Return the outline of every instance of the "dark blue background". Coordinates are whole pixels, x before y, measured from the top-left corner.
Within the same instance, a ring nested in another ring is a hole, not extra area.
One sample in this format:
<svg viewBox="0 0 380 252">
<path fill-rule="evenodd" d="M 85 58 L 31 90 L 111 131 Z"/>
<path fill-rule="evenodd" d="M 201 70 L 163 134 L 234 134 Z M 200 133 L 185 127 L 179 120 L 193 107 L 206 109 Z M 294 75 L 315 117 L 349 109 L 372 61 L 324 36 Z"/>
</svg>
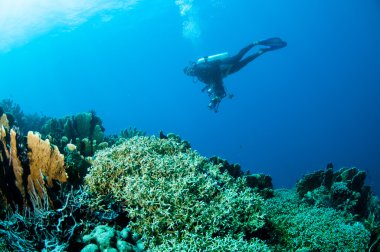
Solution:
<svg viewBox="0 0 380 252">
<path fill-rule="evenodd" d="M 333 162 L 336 168 L 352 165 L 369 172 L 369 181 L 380 192 L 380 61 L 380 2 L 375 0 L 361 1 L 352 0 L 286 1 L 274 0 L 194 1 L 193 11 L 187 16 L 180 16 L 178 8 L 173 1 L 155 0 L 153 5 L 150 1 L 142 1 L 131 10 L 115 12 L 112 20 L 104 23 L 96 16 L 70 33 L 56 29 L 6 53 L 1 54 L 0 65 L 1 98 L 12 98 L 28 113 L 38 112 L 57 117 L 95 109 L 103 120 L 108 133 L 117 133 L 122 129 L 134 126 L 155 135 L 161 130 L 178 134 L 191 142 L 193 148 L 206 156 L 217 155 L 242 165 L 243 169 L 271 174 L 277 187 L 290 187 L 305 173 L 324 168 L 328 162 Z M 227 51 L 232 55 L 253 40 L 279 36 L 288 42 L 287 48 L 264 55 L 239 72 L 225 79 L 226 89 L 236 97 L 223 100 L 217 115 L 207 109 L 208 97 L 200 91 L 203 86 L 183 74 L 182 69 L 190 61 L 202 56 Z M 182 23 L 191 17 L 201 29 L 201 37 L 185 38 L 182 33 Z"/>
</svg>

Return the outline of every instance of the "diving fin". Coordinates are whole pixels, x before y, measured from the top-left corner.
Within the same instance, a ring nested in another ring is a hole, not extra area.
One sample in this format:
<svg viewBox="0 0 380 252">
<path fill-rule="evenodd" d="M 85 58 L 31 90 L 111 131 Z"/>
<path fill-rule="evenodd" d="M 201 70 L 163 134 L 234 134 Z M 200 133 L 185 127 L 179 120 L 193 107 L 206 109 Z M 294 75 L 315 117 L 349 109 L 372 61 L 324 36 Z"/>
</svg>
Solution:
<svg viewBox="0 0 380 252">
<path fill-rule="evenodd" d="M 259 43 L 256 44 L 266 46 L 270 47 L 267 49 L 272 50 L 279 49 L 284 47 L 288 44 L 280 38 L 276 37 L 275 38 L 271 38 L 257 42 Z"/>
</svg>

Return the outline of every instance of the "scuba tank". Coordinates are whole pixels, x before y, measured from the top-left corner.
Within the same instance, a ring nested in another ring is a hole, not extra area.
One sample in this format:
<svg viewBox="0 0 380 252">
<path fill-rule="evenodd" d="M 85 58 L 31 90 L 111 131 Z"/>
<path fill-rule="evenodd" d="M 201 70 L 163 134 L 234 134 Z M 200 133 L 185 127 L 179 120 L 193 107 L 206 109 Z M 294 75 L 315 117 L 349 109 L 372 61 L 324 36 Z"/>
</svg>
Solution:
<svg viewBox="0 0 380 252">
<path fill-rule="evenodd" d="M 196 64 L 198 64 L 220 60 L 224 59 L 228 57 L 228 52 L 224 52 L 224 53 L 217 54 L 209 56 L 207 56 L 200 58 L 196 61 Z"/>
</svg>

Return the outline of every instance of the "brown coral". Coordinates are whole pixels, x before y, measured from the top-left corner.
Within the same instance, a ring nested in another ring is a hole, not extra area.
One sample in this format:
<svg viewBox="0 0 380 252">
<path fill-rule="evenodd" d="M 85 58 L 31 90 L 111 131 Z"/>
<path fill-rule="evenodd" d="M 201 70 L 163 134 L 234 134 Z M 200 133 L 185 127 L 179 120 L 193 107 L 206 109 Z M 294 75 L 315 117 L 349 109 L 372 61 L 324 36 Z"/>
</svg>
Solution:
<svg viewBox="0 0 380 252">
<path fill-rule="evenodd" d="M 53 186 L 53 179 L 62 182 L 66 182 L 68 177 L 65 171 L 64 160 L 64 156 L 61 154 L 56 146 L 51 146 L 49 141 L 47 138 L 44 142 L 38 133 L 34 134 L 34 133 L 30 131 L 27 136 L 28 142 L 28 147 L 29 151 L 28 154 L 30 169 L 30 174 L 28 177 L 28 189 L 29 193 L 37 190 L 39 197 L 42 198 L 45 196 L 44 184 L 44 178 L 46 179 L 48 188 Z"/>
<path fill-rule="evenodd" d="M 14 173 L 16 181 L 15 182 L 16 186 L 21 193 L 23 198 L 24 200 L 25 198 L 25 193 L 24 191 L 22 177 L 24 172 L 21 161 L 18 157 L 17 145 L 16 134 L 15 130 L 12 129 L 10 133 L 10 158 Z"/>
<path fill-rule="evenodd" d="M 9 129 L 9 124 L 6 114 L 2 114 L 0 117 L 0 126 L 3 126 L 7 129 Z"/>
</svg>

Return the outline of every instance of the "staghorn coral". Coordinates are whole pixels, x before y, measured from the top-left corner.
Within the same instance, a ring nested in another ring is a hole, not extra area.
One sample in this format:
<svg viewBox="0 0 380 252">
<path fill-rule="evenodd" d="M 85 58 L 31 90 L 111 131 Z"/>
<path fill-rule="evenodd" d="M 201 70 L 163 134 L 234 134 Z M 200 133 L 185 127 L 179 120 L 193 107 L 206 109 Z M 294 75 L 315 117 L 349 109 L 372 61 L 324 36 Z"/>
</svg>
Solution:
<svg viewBox="0 0 380 252">
<path fill-rule="evenodd" d="M 97 152 L 93 165 L 85 179 L 86 189 L 93 198 L 93 208 L 99 210 L 106 209 L 111 204 L 116 202 L 120 204 L 130 219 L 129 227 L 136 233 L 141 233 L 146 239 L 146 246 L 151 249 L 167 240 L 179 243 L 184 242 L 195 233 L 200 236 L 215 237 L 237 239 L 243 234 L 255 232 L 264 225 L 262 209 L 263 199 L 246 185 L 245 179 L 241 177 L 235 179 L 226 172 L 222 173 L 219 166 L 212 163 L 189 148 L 184 148 L 180 141 L 173 138 L 160 139 L 153 137 L 134 137 L 117 146 Z M 108 203 L 103 201 L 108 198 Z"/>
<path fill-rule="evenodd" d="M 274 251 L 332 251 L 357 252 L 366 251 L 369 246 L 370 238 L 370 233 L 366 229 L 362 223 L 355 221 L 353 217 L 331 208 L 311 206 L 304 203 L 299 199 L 294 191 L 288 190 L 277 190 L 274 198 L 267 200 L 263 206 L 273 229 L 271 233 L 272 238 L 277 238 L 278 240 L 272 242 L 275 244 Z"/>
<path fill-rule="evenodd" d="M 235 251 L 244 252 L 269 252 L 270 250 L 266 244 L 262 241 L 256 238 L 254 238 L 248 241 L 244 239 L 243 235 L 241 235 L 237 238 L 231 237 L 230 235 L 223 237 L 212 237 L 208 235 L 202 236 L 194 234 L 190 234 L 189 236 L 184 239 L 179 244 L 177 240 L 165 240 L 164 243 L 154 248 L 149 250 L 149 252 L 164 252 L 177 251 L 196 252 L 200 251 L 205 252 L 237 252 Z"/>
</svg>

